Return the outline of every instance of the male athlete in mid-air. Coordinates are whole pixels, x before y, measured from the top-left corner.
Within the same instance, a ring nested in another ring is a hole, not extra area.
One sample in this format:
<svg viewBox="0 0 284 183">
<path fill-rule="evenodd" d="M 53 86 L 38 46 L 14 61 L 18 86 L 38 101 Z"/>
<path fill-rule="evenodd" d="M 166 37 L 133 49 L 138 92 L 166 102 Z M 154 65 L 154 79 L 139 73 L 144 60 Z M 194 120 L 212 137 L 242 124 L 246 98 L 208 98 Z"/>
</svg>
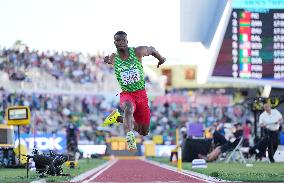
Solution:
<svg viewBox="0 0 284 183">
<path fill-rule="evenodd" d="M 124 112 L 124 117 L 122 118 L 117 110 L 114 110 L 106 119 L 102 125 L 105 126 L 116 123 L 124 123 L 124 127 L 126 132 L 126 138 L 129 151 L 135 152 L 137 150 L 135 137 L 133 129 L 141 135 L 145 136 L 149 133 L 150 117 L 150 112 L 148 104 L 148 99 L 147 94 L 145 90 L 145 82 L 142 63 L 142 57 L 151 55 L 158 59 L 158 63 L 157 68 L 164 63 L 166 59 L 159 54 L 153 47 L 141 46 L 135 48 L 133 47 L 128 47 L 128 42 L 126 33 L 122 31 L 118 31 L 114 36 L 114 43 L 117 49 L 117 52 L 105 57 L 104 60 L 105 63 L 113 65 L 116 77 L 122 91 L 120 94 L 120 106 Z"/>
</svg>

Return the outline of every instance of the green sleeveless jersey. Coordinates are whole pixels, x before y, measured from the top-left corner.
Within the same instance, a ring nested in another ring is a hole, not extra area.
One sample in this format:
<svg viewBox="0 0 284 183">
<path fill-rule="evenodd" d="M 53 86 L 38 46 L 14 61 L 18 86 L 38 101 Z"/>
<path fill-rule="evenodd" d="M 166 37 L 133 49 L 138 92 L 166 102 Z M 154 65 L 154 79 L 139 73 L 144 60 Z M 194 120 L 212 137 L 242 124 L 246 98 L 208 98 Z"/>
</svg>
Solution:
<svg viewBox="0 0 284 183">
<path fill-rule="evenodd" d="M 129 55 L 128 59 L 124 61 L 120 58 L 118 53 L 117 52 L 115 56 L 114 69 L 117 80 L 122 90 L 122 91 L 126 91 L 131 92 L 145 89 L 145 81 L 144 76 L 143 67 L 141 63 L 138 59 L 135 54 L 135 48 L 131 47 L 130 49 L 129 47 Z"/>
</svg>

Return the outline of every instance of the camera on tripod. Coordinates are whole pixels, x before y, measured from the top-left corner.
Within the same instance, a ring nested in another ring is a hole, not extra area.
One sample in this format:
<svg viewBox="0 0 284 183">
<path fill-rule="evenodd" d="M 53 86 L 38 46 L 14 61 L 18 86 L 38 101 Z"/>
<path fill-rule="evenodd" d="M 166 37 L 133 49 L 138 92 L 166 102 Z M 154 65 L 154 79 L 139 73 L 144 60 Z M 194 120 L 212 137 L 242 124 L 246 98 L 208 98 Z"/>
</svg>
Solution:
<svg viewBox="0 0 284 183">
<path fill-rule="evenodd" d="M 48 175 L 55 176 L 69 176 L 69 174 L 63 174 L 62 164 L 66 162 L 68 160 L 68 156 L 66 155 L 61 154 L 57 154 L 50 150 L 49 153 L 50 154 L 39 154 L 38 150 L 37 149 L 33 149 L 33 155 L 23 155 L 27 157 L 27 176 L 28 178 L 29 164 L 29 160 L 32 159 L 35 163 L 36 173 L 38 173 L 40 178 L 45 177 Z"/>
</svg>

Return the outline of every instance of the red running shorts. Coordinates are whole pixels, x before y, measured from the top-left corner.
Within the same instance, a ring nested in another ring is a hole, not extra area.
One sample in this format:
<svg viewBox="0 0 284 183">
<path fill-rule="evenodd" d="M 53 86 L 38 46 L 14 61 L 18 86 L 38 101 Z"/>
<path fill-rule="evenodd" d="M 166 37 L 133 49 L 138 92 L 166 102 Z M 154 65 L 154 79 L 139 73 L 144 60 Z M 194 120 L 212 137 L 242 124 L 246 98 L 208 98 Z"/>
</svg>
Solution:
<svg viewBox="0 0 284 183">
<path fill-rule="evenodd" d="M 144 90 L 140 90 L 132 92 L 128 92 L 124 91 L 120 93 L 120 106 L 122 109 L 122 104 L 126 102 L 127 101 L 131 102 L 134 108 L 134 111 L 133 116 L 136 123 L 149 126 L 150 122 L 150 110 L 148 104 L 148 99 L 147 94 L 145 88 Z"/>
</svg>

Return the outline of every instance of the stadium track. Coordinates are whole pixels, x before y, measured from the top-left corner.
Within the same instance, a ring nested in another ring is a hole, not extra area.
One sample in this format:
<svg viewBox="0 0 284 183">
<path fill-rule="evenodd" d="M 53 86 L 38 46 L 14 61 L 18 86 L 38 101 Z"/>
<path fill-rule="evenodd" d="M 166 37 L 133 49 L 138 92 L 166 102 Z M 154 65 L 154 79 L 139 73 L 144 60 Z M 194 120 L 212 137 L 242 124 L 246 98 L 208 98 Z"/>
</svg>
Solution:
<svg viewBox="0 0 284 183">
<path fill-rule="evenodd" d="M 80 183 L 106 182 L 161 182 L 184 183 L 186 182 L 199 183 L 214 182 L 209 180 L 208 180 L 184 173 L 182 173 L 162 167 L 152 163 L 142 160 L 137 159 L 135 160 L 115 160 L 113 161 L 103 168 L 97 171 L 93 174 L 80 181 Z"/>
<path fill-rule="evenodd" d="M 86 175 L 76 180 L 70 182 L 85 183 L 105 182 L 120 183 L 128 182 L 159 183 L 167 182 L 172 183 L 206 183 L 223 182 L 230 183 L 229 181 L 225 181 L 216 179 L 200 174 L 192 173 L 188 171 L 180 172 L 176 172 L 175 168 L 171 168 L 168 166 L 153 162 L 145 160 L 138 159 L 132 160 L 111 160 L 106 164 L 100 167 L 93 170 L 91 174 Z"/>
</svg>

